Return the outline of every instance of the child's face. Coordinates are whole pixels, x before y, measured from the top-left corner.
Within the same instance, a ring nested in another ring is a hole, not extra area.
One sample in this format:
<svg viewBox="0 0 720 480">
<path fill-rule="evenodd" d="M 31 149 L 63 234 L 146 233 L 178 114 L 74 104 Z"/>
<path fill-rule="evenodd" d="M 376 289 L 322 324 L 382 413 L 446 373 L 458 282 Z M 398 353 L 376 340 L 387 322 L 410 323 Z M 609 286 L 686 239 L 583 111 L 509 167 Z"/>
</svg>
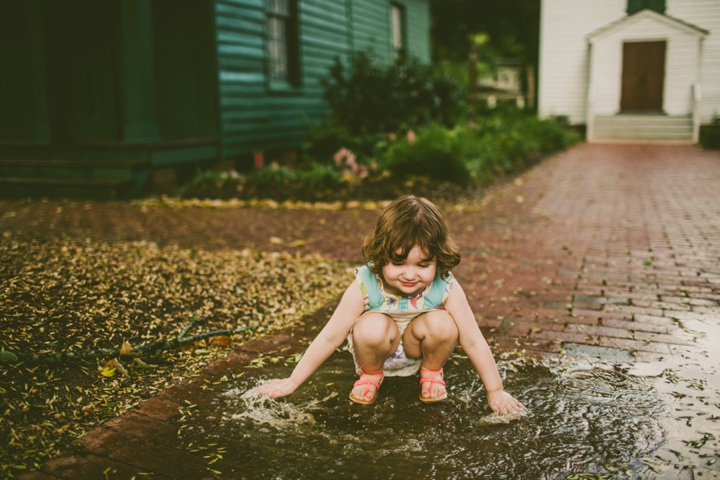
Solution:
<svg viewBox="0 0 720 480">
<path fill-rule="evenodd" d="M 420 293 L 434 281 L 437 269 L 437 261 L 434 259 L 428 260 L 429 255 L 417 245 L 410 250 L 407 257 L 403 261 L 398 263 L 390 262 L 382 268 L 382 274 L 384 281 L 385 292 L 399 295 L 414 295 Z"/>
</svg>

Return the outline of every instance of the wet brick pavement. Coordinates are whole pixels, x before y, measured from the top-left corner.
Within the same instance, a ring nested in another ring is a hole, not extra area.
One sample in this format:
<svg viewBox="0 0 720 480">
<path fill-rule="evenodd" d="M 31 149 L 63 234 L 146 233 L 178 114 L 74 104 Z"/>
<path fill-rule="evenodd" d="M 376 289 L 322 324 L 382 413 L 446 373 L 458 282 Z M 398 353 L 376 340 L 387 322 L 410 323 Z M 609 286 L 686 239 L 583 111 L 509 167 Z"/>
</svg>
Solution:
<svg viewBox="0 0 720 480">
<path fill-rule="evenodd" d="M 693 147 L 582 145 L 549 159 L 506 186 L 494 190 L 487 206 L 480 213 L 448 214 L 455 238 L 463 248 L 463 262 L 454 273 L 462 282 L 484 332 L 495 353 L 524 350 L 527 355 L 553 357 L 571 354 L 628 362 L 661 361 L 693 347 L 694 339 L 682 327 L 682 323 L 696 318 L 720 324 L 720 154 Z M 81 235 L 103 240 L 146 240 L 214 248 L 281 248 L 269 242 L 269 236 L 303 238 L 308 240 L 301 250 L 357 262 L 359 258 L 359 243 L 377 216 L 377 212 L 320 212 L 171 210 L 140 211 L 140 207 L 118 204 L 88 204 L 95 216 L 63 217 L 57 210 L 69 205 L 52 202 L 30 204 L 23 215 L 3 218 L 3 227 L 17 238 L 27 235 Z M 227 357 L 208 366 L 201 376 L 171 388 L 132 411 L 93 430 L 78 441 L 78 453 L 51 460 L 39 471 L 26 473 L 25 479 L 102 478 L 109 467 L 113 478 L 130 478 L 152 470 L 158 478 L 216 479 L 202 455 L 191 456 L 181 449 L 176 432 L 179 409 L 190 403 L 201 407 L 212 401 L 214 384 L 240 370 L 259 354 L 301 352 L 333 310 L 331 304 L 305 320 L 303 326 L 243 345 Z M 169 222 L 178 228 L 172 235 L 161 227 Z M 2 204 L 4 209 L 16 209 L 17 205 Z M 357 239 L 358 245 L 351 245 L 347 238 Z M 101 213 L 112 208 L 114 216 Z"/>
</svg>

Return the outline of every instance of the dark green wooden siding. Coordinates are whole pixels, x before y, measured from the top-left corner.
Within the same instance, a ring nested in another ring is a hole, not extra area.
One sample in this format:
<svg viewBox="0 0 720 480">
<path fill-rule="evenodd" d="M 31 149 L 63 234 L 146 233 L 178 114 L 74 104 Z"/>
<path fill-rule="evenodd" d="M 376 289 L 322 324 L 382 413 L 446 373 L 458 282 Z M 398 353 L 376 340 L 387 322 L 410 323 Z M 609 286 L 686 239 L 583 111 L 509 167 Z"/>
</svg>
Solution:
<svg viewBox="0 0 720 480">
<path fill-rule="evenodd" d="M 221 156 L 225 157 L 248 153 L 254 150 L 268 150 L 299 147 L 309 123 L 322 120 L 326 112 L 320 80 L 326 76 L 336 57 L 346 59 L 349 51 L 372 48 L 381 59 L 390 62 L 390 0 L 298 0 L 300 85 L 284 89 L 271 89 L 267 78 L 264 0 L 218 0 L 215 5 L 221 135 Z M 429 0 L 403 0 L 407 13 L 408 52 L 426 61 L 430 59 L 429 32 Z"/>
<path fill-rule="evenodd" d="M 406 39 L 408 46 L 408 52 L 412 55 L 426 62 L 430 62 L 430 34 L 431 22 L 429 2 L 424 0 L 402 0 L 398 2 L 404 4 L 407 17 L 407 35 Z"/>
</svg>

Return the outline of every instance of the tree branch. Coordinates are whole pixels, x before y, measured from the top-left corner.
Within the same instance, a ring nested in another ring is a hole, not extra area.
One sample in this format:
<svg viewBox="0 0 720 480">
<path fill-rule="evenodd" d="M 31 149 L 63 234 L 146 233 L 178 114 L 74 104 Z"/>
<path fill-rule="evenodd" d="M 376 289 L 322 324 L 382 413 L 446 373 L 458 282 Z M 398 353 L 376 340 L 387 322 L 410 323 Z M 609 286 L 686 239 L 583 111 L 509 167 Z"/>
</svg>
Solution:
<svg viewBox="0 0 720 480">
<path fill-rule="evenodd" d="M 120 348 L 100 348 L 82 352 L 61 352 L 45 354 L 14 352 L 7 350 L 0 351 L 0 364 L 16 364 L 21 362 L 51 364 L 75 360 L 80 360 L 103 357 L 119 356 Z M 128 352 L 129 356 L 137 357 L 147 355 L 159 354 L 164 351 L 175 349 L 185 345 L 216 336 L 224 335 L 228 336 L 254 330 L 258 327 L 250 326 L 245 326 L 234 329 L 225 329 L 206 332 L 184 338 L 184 334 L 197 322 L 193 322 L 176 337 L 169 340 L 163 340 L 144 345 L 135 346 Z"/>
</svg>

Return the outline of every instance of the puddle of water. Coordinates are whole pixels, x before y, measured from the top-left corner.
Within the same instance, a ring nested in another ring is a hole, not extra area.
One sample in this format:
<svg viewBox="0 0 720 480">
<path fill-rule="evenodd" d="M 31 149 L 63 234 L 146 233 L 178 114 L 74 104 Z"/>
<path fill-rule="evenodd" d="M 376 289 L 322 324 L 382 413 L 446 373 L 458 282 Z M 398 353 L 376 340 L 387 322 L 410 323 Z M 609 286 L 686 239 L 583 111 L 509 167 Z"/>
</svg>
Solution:
<svg viewBox="0 0 720 480">
<path fill-rule="evenodd" d="M 667 440 L 647 461 L 652 467 L 658 479 L 682 478 L 687 479 L 720 479 L 720 350 L 717 345 L 717 340 L 720 336 L 720 327 L 717 316 L 706 315 L 704 320 L 697 319 L 678 322 L 685 334 L 689 334 L 695 343 L 693 347 L 672 347 L 674 355 L 653 363 L 639 363 L 625 370 L 630 375 L 643 375 L 652 381 L 652 387 L 665 402 L 664 412 L 659 418 Z"/>
<path fill-rule="evenodd" d="M 484 407 L 485 397 L 482 385 L 467 359 L 456 359 L 445 366 L 450 398 L 441 404 L 425 405 L 418 400 L 417 378 L 388 378 L 383 384 L 378 401 L 372 406 L 355 405 L 346 398 L 354 381 L 352 361 L 348 354 L 336 354 L 313 375 L 312 382 L 285 399 L 271 400 L 248 391 L 262 379 L 242 378 L 215 399 L 212 408 L 187 418 L 181 437 L 188 450 L 216 444 L 208 449 L 223 447 L 222 456 L 209 467 L 223 472 L 223 478 L 381 478 L 526 479 L 653 478 L 662 467 L 648 462 L 664 441 L 662 418 L 666 403 L 653 386 L 657 379 L 631 375 L 618 368 L 588 364 L 544 366 L 527 361 L 499 362 L 507 390 L 516 395 L 528 408 L 528 415 L 508 423 L 498 423 L 498 417 Z M 258 374 L 274 378 L 290 374 L 290 367 L 274 367 Z"/>
</svg>

